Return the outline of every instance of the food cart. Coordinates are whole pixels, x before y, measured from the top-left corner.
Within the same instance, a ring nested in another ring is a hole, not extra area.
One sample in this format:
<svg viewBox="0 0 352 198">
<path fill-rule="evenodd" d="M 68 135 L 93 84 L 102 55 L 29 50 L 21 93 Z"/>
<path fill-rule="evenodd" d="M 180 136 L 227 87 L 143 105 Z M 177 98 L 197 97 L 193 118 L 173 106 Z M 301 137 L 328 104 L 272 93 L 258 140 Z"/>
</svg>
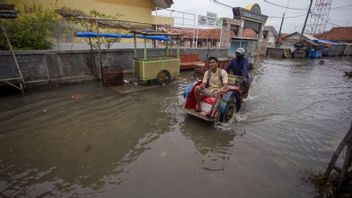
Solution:
<svg viewBox="0 0 352 198">
<path fill-rule="evenodd" d="M 145 82 L 151 80 L 155 80 L 161 84 L 167 83 L 180 74 L 180 67 L 179 44 L 179 34 L 175 34 L 159 32 L 149 32 L 134 31 L 130 32 L 134 35 L 134 53 L 133 68 L 135 77 L 140 81 Z M 148 56 L 147 49 L 147 39 L 151 39 L 156 40 L 163 41 L 165 46 L 164 54 L 160 56 Z M 144 38 L 144 49 L 142 58 L 137 56 L 137 45 L 136 38 Z M 176 55 L 171 55 L 172 43 L 171 37 L 174 37 L 176 41 Z"/>
<path fill-rule="evenodd" d="M 151 31 L 153 32 L 141 31 L 132 31 L 128 34 L 98 33 L 92 32 L 78 32 L 75 34 L 77 37 L 90 38 L 94 37 L 119 38 L 134 38 L 134 53 L 133 66 L 134 76 L 140 81 L 144 82 L 148 82 L 151 80 L 155 80 L 161 84 L 164 84 L 169 82 L 173 79 L 180 74 L 180 67 L 179 44 L 179 34 L 176 34 Z M 155 56 L 148 56 L 147 45 L 147 40 L 154 40 L 159 41 L 164 43 L 165 49 L 163 55 Z M 144 39 L 144 45 L 143 56 L 138 57 L 137 48 L 137 39 Z M 176 54 L 171 54 L 172 44 L 172 39 L 176 40 Z M 98 48 L 98 52 L 100 53 L 100 48 Z M 103 67 L 101 64 L 101 68 Z"/>
</svg>

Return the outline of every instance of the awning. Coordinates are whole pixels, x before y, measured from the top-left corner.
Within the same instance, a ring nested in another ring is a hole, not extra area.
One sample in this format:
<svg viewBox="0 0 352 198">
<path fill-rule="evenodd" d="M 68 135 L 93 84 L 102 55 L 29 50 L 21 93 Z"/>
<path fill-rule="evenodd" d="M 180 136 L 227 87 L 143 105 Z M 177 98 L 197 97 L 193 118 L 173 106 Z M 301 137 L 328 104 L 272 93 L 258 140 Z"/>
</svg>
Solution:
<svg viewBox="0 0 352 198">
<path fill-rule="evenodd" d="M 320 44 L 325 44 L 338 45 L 339 43 L 328 40 L 318 39 L 317 39 L 313 40 L 313 41 Z"/>
<path fill-rule="evenodd" d="M 99 37 L 108 38 L 134 38 L 134 34 L 126 34 L 108 33 L 101 33 L 100 32 Z M 146 36 L 142 35 L 136 35 L 137 38 L 145 39 L 144 38 L 152 40 L 160 40 L 165 41 L 169 40 L 169 37 L 166 35 L 150 35 Z M 75 36 L 82 38 L 94 38 L 98 37 L 98 34 L 95 32 L 79 32 L 75 33 Z"/>
</svg>

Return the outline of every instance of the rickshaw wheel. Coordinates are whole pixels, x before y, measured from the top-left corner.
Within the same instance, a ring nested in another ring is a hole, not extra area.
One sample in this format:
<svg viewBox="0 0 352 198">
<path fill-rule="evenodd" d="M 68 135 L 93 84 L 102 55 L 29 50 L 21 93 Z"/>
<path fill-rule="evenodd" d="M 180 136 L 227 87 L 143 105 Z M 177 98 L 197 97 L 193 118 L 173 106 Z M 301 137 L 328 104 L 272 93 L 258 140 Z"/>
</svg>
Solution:
<svg viewBox="0 0 352 198">
<path fill-rule="evenodd" d="M 156 79 L 158 83 L 162 85 L 163 84 L 168 84 L 171 80 L 171 76 L 170 72 L 166 70 L 163 70 L 159 72 L 157 76 L 157 79 Z"/>
<path fill-rule="evenodd" d="M 236 107 L 235 103 L 231 102 L 229 102 L 226 108 L 226 110 L 223 115 L 220 116 L 220 121 L 223 122 L 228 123 L 232 118 L 235 115 Z"/>
</svg>

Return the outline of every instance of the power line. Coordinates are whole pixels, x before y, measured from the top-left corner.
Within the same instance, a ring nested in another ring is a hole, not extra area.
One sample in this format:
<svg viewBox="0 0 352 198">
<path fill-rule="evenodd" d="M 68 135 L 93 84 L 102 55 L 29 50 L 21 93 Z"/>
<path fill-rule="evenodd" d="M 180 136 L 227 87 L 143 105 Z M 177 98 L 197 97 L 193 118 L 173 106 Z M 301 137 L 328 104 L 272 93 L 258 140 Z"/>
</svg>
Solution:
<svg viewBox="0 0 352 198">
<path fill-rule="evenodd" d="M 294 8 L 282 5 L 275 3 L 267 1 L 269 0 L 264 0 L 264 2 L 269 4 L 284 8 L 294 10 L 309 10 L 305 8 Z M 352 7 L 352 4 L 348 4 L 346 5 L 335 7 L 331 7 L 331 9 L 344 9 L 350 7 Z"/>
<path fill-rule="evenodd" d="M 306 15 L 307 14 L 303 14 L 299 15 L 293 16 L 288 16 L 284 17 L 285 19 L 290 18 L 296 18 L 301 17 Z M 283 17 L 275 16 L 270 16 L 267 18 L 276 18 L 280 19 Z"/>
<path fill-rule="evenodd" d="M 281 5 L 276 3 L 269 2 L 268 0 L 264 0 L 264 2 L 269 4 L 284 8 L 294 10 L 309 10 L 306 8 L 294 8 L 286 6 Z"/>
<path fill-rule="evenodd" d="M 346 5 L 335 7 L 331 7 L 331 9 L 338 9 L 350 7 L 352 6 L 352 4 L 348 4 Z"/>
<path fill-rule="evenodd" d="M 212 0 L 213 2 L 227 7 L 233 8 L 233 7 L 227 4 L 220 2 L 217 0 Z"/>
</svg>

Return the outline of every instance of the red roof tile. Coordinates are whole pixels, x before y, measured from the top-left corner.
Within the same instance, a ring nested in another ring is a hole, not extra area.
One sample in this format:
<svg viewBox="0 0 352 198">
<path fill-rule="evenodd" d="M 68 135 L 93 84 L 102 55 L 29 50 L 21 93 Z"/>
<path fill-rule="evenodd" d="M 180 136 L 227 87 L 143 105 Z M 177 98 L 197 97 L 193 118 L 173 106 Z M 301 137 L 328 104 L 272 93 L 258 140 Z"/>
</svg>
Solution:
<svg viewBox="0 0 352 198">
<path fill-rule="evenodd" d="M 316 38 L 329 40 L 338 41 L 348 42 L 352 42 L 352 27 L 333 27 L 330 31 L 322 33 L 323 34 L 315 35 Z"/>
<path fill-rule="evenodd" d="M 222 29 L 198 29 L 198 38 L 205 39 L 220 39 L 220 30 Z M 169 31 L 173 33 L 177 33 L 181 34 L 181 37 L 184 38 L 193 38 L 193 34 L 197 35 L 197 30 L 192 28 L 171 28 Z"/>
<path fill-rule="evenodd" d="M 243 30 L 243 34 L 242 35 L 243 37 L 252 38 L 256 38 L 257 36 L 256 32 L 253 30 L 249 28 L 247 28 Z"/>
</svg>

